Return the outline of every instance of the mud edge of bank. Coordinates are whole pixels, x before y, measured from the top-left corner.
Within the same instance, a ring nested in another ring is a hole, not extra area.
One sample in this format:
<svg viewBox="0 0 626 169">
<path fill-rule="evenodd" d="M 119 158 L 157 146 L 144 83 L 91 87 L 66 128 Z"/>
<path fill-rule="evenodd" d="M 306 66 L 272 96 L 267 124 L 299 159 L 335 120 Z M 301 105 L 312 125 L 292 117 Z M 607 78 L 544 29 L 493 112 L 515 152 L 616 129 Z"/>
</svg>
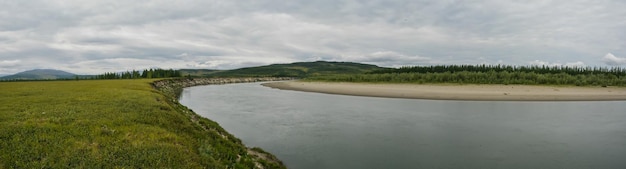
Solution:
<svg viewBox="0 0 626 169">
<path fill-rule="evenodd" d="M 228 141 L 234 142 L 235 144 L 239 144 L 247 150 L 245 154 L 236 154 L 239 158 L 247 156 L 253 159 L 257 168 L 286 168 L 286 166 L 276 157 L 272 154 L 267 152 L 260 148 L 256 147 L 248 147 L 243 144 L 242 141 L 226 131 L 215 122 L 199 115 L 192 110 L 178 102 L 181 93 L 184 88 L 188 87 L 206 85 L 213 85 L 237 83 L 249 83 L 258 82 L 277 81 L 294 80 L 297 78 L 287 77 L 262 77 L 258 78 L 192 78 L 166 79 L 158 80 L 151 83 L 153 87 L 164 95 L 168 97 L 168 103 L 178 111 L 185 115 L 195 124 L 207 132 L 216 132 Z M 202 122 L 207 120 L 211 123 Z"/>
</svg>

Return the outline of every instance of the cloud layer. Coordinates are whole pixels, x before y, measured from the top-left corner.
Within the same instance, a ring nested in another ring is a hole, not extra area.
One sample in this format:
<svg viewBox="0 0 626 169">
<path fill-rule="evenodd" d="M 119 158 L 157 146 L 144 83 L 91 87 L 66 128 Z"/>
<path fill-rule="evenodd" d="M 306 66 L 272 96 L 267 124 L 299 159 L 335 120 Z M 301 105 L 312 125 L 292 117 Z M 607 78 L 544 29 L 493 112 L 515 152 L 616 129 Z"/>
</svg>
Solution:
<svg viewBox="0 0 626 169">
<path fill-rule="evenodd" d="M 442 1 L 412 0 L 385 1 L 381 0 L 365 1 L 294 1 L 280 2 L 265 0 L 251 1 L 231 0 L 227 1 L 211 0 L 167 1 L 163 0 L 137 1 L 110 0 L 106 1 L 51 0 L 0 1 L 0 75 L 38 68 L 55 68 L 82 74 L 95 74 L 107 71 L 120 71 L 153 67 L 229 69 L 247 66 L 300 61 L 328 60 L 361 62 L 387 66 L 446 64 L 512 64 L 521 65 L 534 64 L 586 66 L 624 66 L 626 59 L 609 54 L 626 55 L 626 19 L 626 2 L 618 0 L 497 1 L 493 0 L 471 1 L 446 0 Z"/>
</svg>

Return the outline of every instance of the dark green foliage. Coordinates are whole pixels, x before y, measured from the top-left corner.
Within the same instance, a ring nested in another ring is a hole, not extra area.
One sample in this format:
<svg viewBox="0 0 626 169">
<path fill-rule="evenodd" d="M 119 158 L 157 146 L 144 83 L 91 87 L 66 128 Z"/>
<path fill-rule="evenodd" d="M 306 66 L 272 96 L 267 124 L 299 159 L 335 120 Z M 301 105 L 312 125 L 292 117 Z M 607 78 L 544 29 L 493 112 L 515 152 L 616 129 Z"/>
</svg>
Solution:
<svg viewBox="0 0 626 169">
<path fill-rule="evenodd" d="M 146 69 L 140 72 L 136 70 L 129 71 L 121 73 L 109 72 L 99 75 L 93 76 L 92 79 L 132 79 L 149 78 L 147 79 L 156 78 L 163 78 L 178 77 L 182 77 L 182 73 L 178 70 L 168 69 Z"/>
<path fill-rule="evenodd" d="M 539 85 L 566 85 L 587 86 L 591 85 L 610 86 L 626 86 L 626 69 L 616 68 L 601 68 L 557 67 L 535 66 L 526 67 L 524 66 L 504 66 L 500 65 L 492 66 L 481 65 L 477 66 L 467 65 L 447 65 L 445 66 L 427 66 L 405 67 L 394 69 L 379 70 L 363 74 L 355 74 L 349 75 L 345 74 L 309 77 L 307 80 L 320 81 L 363 82 L 381 82 L 404 83 L 462 83 L 477 84 L 516 84 Z"/>
<path fill-rule="evenodd" d="M 369 74 L 399 73 L 439 73 L 450 72 L 452 73 L 465 71 L 468 72 L 480 72 L 485 73 L 493 71 L 494 72 L 518 72 L 529 73 L 533 72 L 539 74 L 556 74 L 563 73 L 571 75 L 578 75 L 585 74 L 583 75 L 595 74 L 614 75 L 620 77 L 626 75 L 626 70 L 619 67 L 610 68 L 594 67 L 579 67 L 557 66 L 521 66 L 499 65 L 435 65 L 431 66 L 408 66 L 395 69 L 390 68 L 369 72 Z"/>
</svg>

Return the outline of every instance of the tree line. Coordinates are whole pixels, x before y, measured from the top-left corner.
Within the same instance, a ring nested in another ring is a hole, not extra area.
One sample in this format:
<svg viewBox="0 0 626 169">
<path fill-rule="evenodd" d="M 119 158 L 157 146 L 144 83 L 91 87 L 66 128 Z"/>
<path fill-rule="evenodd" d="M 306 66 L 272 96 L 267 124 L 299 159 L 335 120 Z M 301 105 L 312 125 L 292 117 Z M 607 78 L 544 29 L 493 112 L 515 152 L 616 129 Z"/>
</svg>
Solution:
<svg viewBox="0 0 626 169">
<path fill-rule="evenodd" d="M 563 73 L 571 75 L 590 74 L 603 74 L 607 75 L 611 74 L 617 76 L 626 76 L 626 69 L 619 67 L 608 68 L 604 67 L 581 67 L 559 66 L 548 66 L 544 65 L 524 66 L 498 65 L 486 65 L 443 65 L 421 66 L 408 66 L 397 68 L 391 68 L 369 72 L 369 74 L 399 73 L 439 73 L 450 72 L 452 73 L 465 71 L 470 72 L 482 72 L 484 73 L 493 71 L 496 72 L 519 72 L 530 73 L 532 72 L 540 74 L 556 74 Z"/>
<path fill-rule="evenodd" d="M 618 68 L 604 68 L 553 66 L 521 66 L 483 65 L 439 65 L 437 66 L 418 66 L 395 68 L 374 71 L 362 74 L 340 74 L 309 77 L 308 80 L 317 81 L 350 82 L 380 82 L 403 83 L 448 83 L 471 84 L 513 84 L 536 85 L 565 85 L 588 86 L 626 86 L 626 69 Z"/>
<path fill-rule="evenodd" d="M 182 77 L 182 73 L 178 70 L 168 69 L 144 69 L 143 71 L 139 71 L 135 70 L 118 73 L 114 72 L 109 72 L 102 74 L 94 76 L 93 75 L 93 79 L 130 79 L 151 78 L 161 78 L 178 77 Z"/>
</svg>

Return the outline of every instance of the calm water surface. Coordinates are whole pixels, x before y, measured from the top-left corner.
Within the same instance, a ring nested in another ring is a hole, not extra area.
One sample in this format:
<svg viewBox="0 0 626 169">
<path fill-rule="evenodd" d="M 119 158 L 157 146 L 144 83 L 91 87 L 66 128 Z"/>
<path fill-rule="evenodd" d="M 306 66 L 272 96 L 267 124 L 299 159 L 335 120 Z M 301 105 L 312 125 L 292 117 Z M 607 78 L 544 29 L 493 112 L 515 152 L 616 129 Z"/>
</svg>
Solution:
<svg viewBox="0 0 626 169">
<path fill-rule="evenodd" d="M 345 168 L 536 168 L 626 168 L 626 101 L 592 102 L 513 102 L 414 100 L 348 96 L 277 90 L 261 86 L 256 83 L 190 87 L 184 90 L 180 102 L 201 115 L 217 122 L 228 131 L 241 139 L 246 145 L 260 147 L 274 154 L 290 168 L 298 169 Z"/>
</svg>

